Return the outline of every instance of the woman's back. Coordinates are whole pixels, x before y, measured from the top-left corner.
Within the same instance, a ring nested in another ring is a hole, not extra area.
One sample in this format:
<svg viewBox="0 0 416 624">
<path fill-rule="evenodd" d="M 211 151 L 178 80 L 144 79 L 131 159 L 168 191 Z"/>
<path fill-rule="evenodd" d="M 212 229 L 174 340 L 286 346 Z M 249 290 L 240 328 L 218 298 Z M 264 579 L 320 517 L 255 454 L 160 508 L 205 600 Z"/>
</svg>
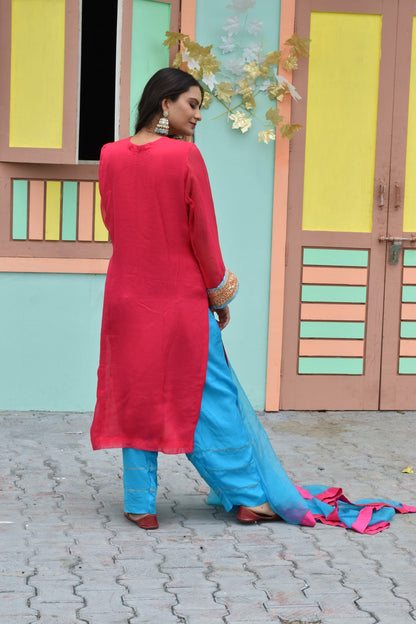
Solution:
<svg viewBox="0 0 416 624">
<path fill-rule="evenodd" d="M 198 416 L 205 377 L 208 349 L 208 289 L 217 287 L 224 279 L 225 269 L 220 250 L 214 211 L 207 173 L 202 157 L 194 144 L 166 138 L 137 146 L 128 139 L 103 146 L 100 164 L 100 184 L 103 217 L 113 244 L 113 252 L 107 275 L 104 300 L 97 402 L 91 434 L 94 448 L 117 446 L 150 449 L 158 448 L 167 452 L 187 452 L 192 449 L 193 433 Z M 147 416 L 137 428 L 138 414 Z"/>
</svg>

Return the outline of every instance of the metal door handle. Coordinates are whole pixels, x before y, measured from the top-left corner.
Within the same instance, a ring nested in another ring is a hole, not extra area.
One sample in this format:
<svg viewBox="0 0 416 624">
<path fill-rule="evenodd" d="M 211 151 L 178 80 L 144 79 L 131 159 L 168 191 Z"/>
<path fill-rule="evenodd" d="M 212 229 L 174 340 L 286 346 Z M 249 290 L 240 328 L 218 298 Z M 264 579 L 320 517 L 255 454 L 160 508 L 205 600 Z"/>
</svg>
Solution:
<svg viewBox="0 0 416 624">
<path fill-rule="evenodd" d="M 415 243 L 416 241 L 416 235 L 412 235 L 411 237 L 396 237 L 379 235 L 378 240 L 380 242 L 390 242 L 394 243 L 407 242 Z"/>
<path fill-rule="evenodd" d="M 401 203 L 401 199 L 400 186 L 396 181 L 395 186 L 395 208 L 396 210 L 400 209 Z"/>
<path fill-rule="evenodd" d="M 382 183 L 380 183 L 379 188 L 379 207 L 384 207 L 385 201 L 384 194 L 385 196 L 386 186 Z"/>
</svg>

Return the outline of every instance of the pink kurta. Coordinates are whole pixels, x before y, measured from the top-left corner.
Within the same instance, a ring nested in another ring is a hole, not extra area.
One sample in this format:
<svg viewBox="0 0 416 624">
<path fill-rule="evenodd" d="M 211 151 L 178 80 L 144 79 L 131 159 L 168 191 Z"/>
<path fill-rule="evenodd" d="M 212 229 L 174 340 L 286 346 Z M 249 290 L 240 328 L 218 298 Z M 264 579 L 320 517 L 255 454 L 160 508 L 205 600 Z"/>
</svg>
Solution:
<svg viewBox="0 0 416 624">
<path fill-rule="evenodd" d="M 222 283 L 226 270 L 221 256 L 214 210 L 206 167 L 198 149 L 194 144 L 164 137 L 139 147 L 127 139 L 103 146 L 99 175 L 103 217 L 113 244 L 113 255 L 110 261 L 105 288 L 98 381 L 97 400 L 91 434 L 93 448 L 127 447 L 171 453 L 192 452 L 195 427 L 198 419 L 206 372 L 208 348 L 208 290 L 216 288 Z"/>
</svg>

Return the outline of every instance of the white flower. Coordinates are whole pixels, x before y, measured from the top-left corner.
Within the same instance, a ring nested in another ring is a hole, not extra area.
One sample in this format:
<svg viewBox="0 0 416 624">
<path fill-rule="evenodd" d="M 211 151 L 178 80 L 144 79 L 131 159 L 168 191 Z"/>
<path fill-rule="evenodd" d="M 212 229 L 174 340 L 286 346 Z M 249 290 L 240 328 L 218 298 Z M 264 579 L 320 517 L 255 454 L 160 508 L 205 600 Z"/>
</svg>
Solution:
<svg viewBox="0 0 416 624">
<path fill-rule="evenodd" d="M 234 41 L 230 35 L 226 37 L 221 37 L 221 38 L 223 42 L 219 47 L 223 54 L 225 54 L 229 53 L 233 51 L 235 47 L 235 45 Z"/>
<path fill-rule="evenodd" d="M 209 75 L 203 74 L 202 79 L 203 82 L 208 86 L 211 91 L 213 90 L 215 85 L 219 83 L 218 82 L 215 76 L 216 75 Z"/>
<path fill-rule="evenodd" d="M 256 36 L 257 35 L 262 31 L 263 27 L 263 21 L 251 20 L 248 25 L 247 29 L 249 33 Z"/>
<path fill-rule="evenodd" d="M 228 5 L 227 4 L 227 8 L 233 10 L 237 13 L 244 13 L 250 8 L 254 7 L 255 5 L 255 0 L 232 0 L 232 4 Z"/>
<path fill-rule="evenodd" d="M 221 28 L 227 32 L 229 36 L 236 34 L 240 31 L 240 21 L 237 15 L 233 17 L 229 17 L 226 22 L 227 23 Z"/>
<path fill-rule="evenodd" d="M 266 91 L 271 84 L 271 81 L 268 79 L 264 81 L 261 86 L 260 86 L 257 88 L 261 91 Z"/>
<path fill-rule="evenodd" d="M 276 140 L 276 135 L 274 129 L 267 129 L 269 130 L 264 130 L 259 132 L 258 134 L 258 138 L 259 142 L 261 141 L 267 144 L 272 140 Z"/>
<path fill-rule="evenodd" d="M 289 90 L 290 94 L 295 101 L 298 101 L 302 99 L 302 98 L 295 88 L 291 83 L 287 81 L 287 86 Z"/>
<path fill-rule="evenodd" d="M 244 59 L 240 58 L 232 57 L 225 62 L 225 68 L 232 73 L 237 76 L 241 76 L 244 72 L 244 67 L 245 63 Z"/>
<path fill-rule="evenodd" d="M 274 72 L 275 78 L 277 83 L 279 84 L 286 85 L 287 88 L 290 94 L 295 101 L 298 101 L 302 99 L 300 95 L 297 91 L 295 87 L 284 77 L 277 74 L 277 71 L 275 67 Z"/>
<path fill-rule="evenodd" d="M 185 49 L 183 53 L 183 59 L 186 63 L 187 62 L 189 70 L 195 70 L 193 69 L 199 70 L 200 68 L 200 64 L 197 60 L 190 57 L 188 51 Z"/>
<path fill-rule="evenodd" d="M 245 115 L 245 114 L 240 111 L 229 115 L 229 119 L 233 120 L 232 129 L 240 129 L 242 133 L 246 133 L 251 126 L 252 120 Z"/>
<path fill-rule="evenodd" d="M 244 49 L 243 53 L 243 57 L 246 62 L 254 61 L 259 62 L 260 62 L 260 60 L 259 56 L 261 48 L 261 44 L 257 42 L 253 42 L 249 44 L 249 46 Z"/>
</svg>

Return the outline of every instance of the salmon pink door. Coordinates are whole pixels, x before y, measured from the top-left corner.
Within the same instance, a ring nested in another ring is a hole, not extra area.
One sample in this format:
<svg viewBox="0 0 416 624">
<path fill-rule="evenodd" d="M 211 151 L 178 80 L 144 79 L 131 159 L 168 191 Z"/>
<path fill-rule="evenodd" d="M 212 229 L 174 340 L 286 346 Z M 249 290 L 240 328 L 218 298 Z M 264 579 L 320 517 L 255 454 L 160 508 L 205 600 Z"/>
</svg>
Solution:
<svg viewBox="0 0 416 624">
<path fill-rule="evenodd" d="M 412 232 L 416 232 L 416 182 L 412 173 L 416 167 L 416 55 L 416 34 L 412 37 L 416 11 L 416 0 L 340 0 L 335 4 L 329 0 L 298 0 L 296 4 L 296 32 L 311 39 L 310 56 L 295 74 L 295 83 L 304 100 L 294 107 L 293 121 L 305 127 L 292 141 L 290 163 L 284 328 L 280 408 L 287 409 L 416 409 L 416 246 Z"/>
</svg>

